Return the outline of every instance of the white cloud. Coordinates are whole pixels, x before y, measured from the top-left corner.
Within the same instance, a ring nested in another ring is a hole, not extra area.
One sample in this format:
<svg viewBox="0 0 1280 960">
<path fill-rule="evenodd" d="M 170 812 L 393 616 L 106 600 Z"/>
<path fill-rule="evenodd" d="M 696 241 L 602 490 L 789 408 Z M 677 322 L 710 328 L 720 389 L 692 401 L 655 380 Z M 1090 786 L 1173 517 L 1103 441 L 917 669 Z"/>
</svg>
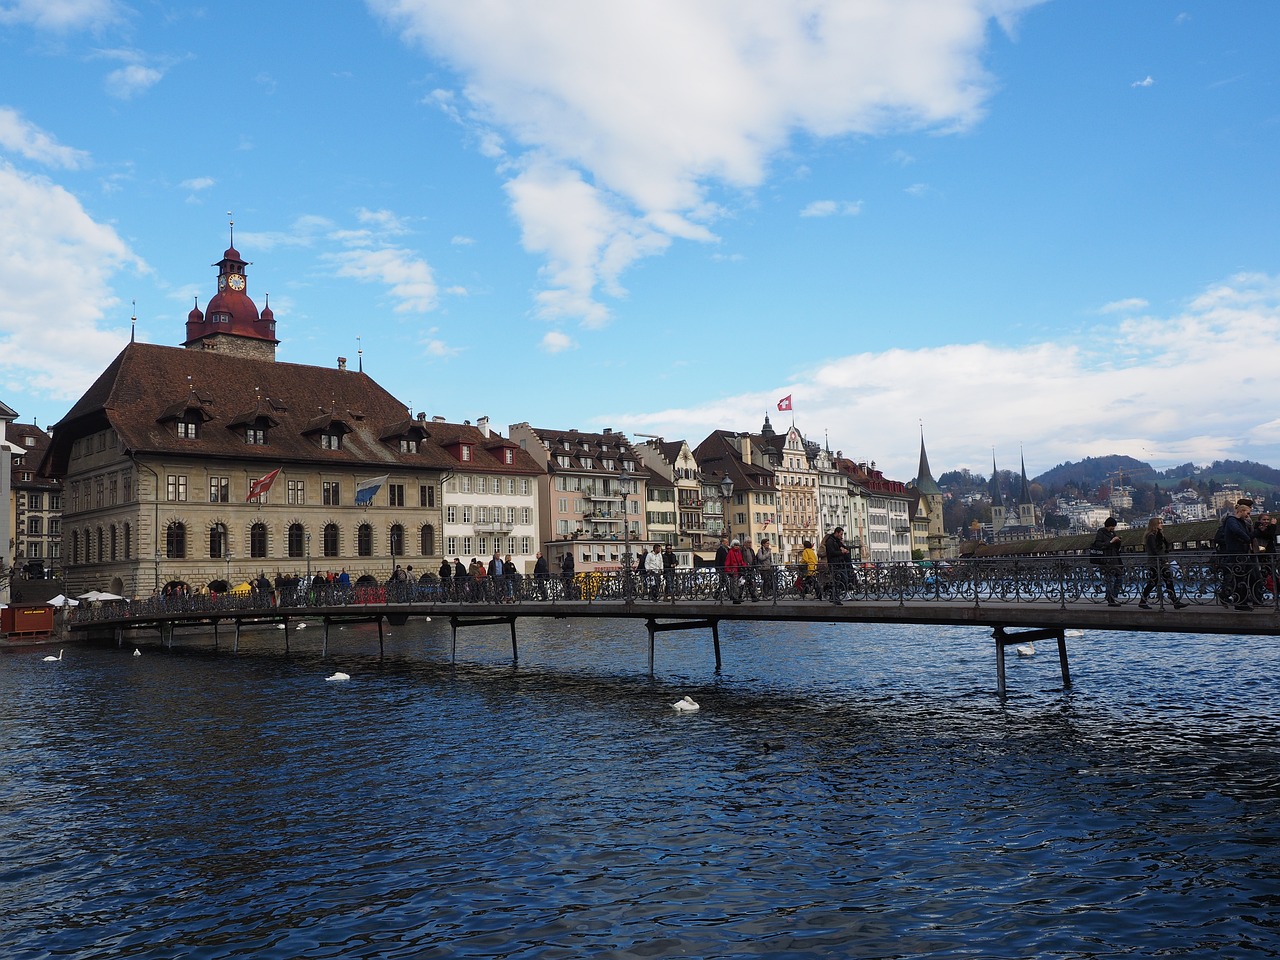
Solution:
<svg viewBox="0 0 1280 960">
<path fill-rule="evenodd" d="M 116 0 L 10 0 L 0 10 L 0 25 L 26 24 L 36 28 L 53 32 L 66 32 L 83 29 L 94 29 L 122 19 L 123 9 Z"/>
<path fill-rule="evenodd" d="M 195 191 L 201 191 L 206 190 L 212 187 L 216 184 L 216 180 L 209 177 L 200 177 L 186 180 L 181 182 L 180 186 L 184 189 Z"/>
<path fill-rule="evenodd" d="M 90 156 L 83 151 L 61 145 L 48 133 L 26 120 L 14 109 L 0 106 L 0 148 L 45 165 L 75 170 L 88 165 Z"/>
<path fill-rule="evenodd" d="M 815 440 L 828 431 L 831 445 L 858 459 L 876 459 L 894 479 L 912 479 L 918 461 L 918 423 L 923 420 L 934 474 L 958 467 L 989 472 L 992 446 L 1003 466 L 1012 466 L 1022 444 L 1033 475 L 1066 460 L 1121 452 L 1162 466 L 1231 457 L 1273 462 L 1280 460 L 1280 435 L 1273 427 L 1280 404 L 1280 379 L 1264 374 L 1280 365 L 1280 277 L 1242 273 L 1206 290 L 1172 316 L 1107 321 L 1076 343 L 1051 342 L 1016 347 L 962 344 L 835 357 L 759 392 L 727 397 L 690 409 L 635 414 L 601 411 L 598 422 L 697 442 L 713 429 L 758 430 L 766 412 L 776 420 L 776 398 L 793 394 L 796 424 Z"/>
<path fill-rule="evenodd" d="M 1141 80 L 1132 82 L 1130 87 L 1149 87 L 1154 85 L 1155 83 L 1154 79 L 1149 75 Z"/>
<path fill-rule="evenodd" d="M 1099 308 L 1099 312 L 1104 314 L 1125 313 L 1129 313 L 1145 309 L 1149 306 L 1148 300 L 1140 298 L 1128 298 L 1108 303 Z"/>
<path fill-rule="evenodd" d="M 578 346 L 569 336 L 560 331 L 553 330 L 546 333 L 542 339 L 541 346 L 544 351 L 555 354 Z"/>
<path fill-rule="evenodd" d="M 337 266 L 337 274 L 366 282 L 377 282 L 388 286 L 390 295 L 398 302 L 394 308 L 395 312 L 428 312 L 436 306 L 438 292 L 431 266 L 411 251 L 393 247 L 367 250 L 353 250 L 329 257 Z"/>
<path fill-rule="evenodd" d="M 1041 0 L 899 0 L 893 4 L 814 0 L 787 3 L 656 0 L 643 4 L 557 0 L 534 4 L 502 0 L 462 4 L 448 0 L 369 0 L 369 5 L 401 31 L 404 39 L 449 62 L 464 77 L 461 93 L 435 90 L 429 99 L 454 118 L 477 128 L 481 151 L 511 176 L 506 188 L 527 249 L 546 258 L 537 311 L 543 318 L 574 318 L 596 327 L 610 317 L 602 299 L 622 295 L 620 275 L 639 259 L 662 253 L 675 238 L 710 241 L 708 195 L 715 190 L 750 191 L 764 182 L 770 165 L 796 133 L 814 137 L 871 136 L 911 129 L 962 130 L 978 122 L 992 85 L 981 63 L 990 21 L 1010 30 L 1018 14 Z"/>
<path fill-rule="evenodd" d="M 822 200 L 812 202 L 802 209 L 800 213 L 800 217 L 825 217 L 837 215 L 846 216 L 855 216 L 861 213 L 862 207 L 862 201 L 849 201 Z"/>
<path fill-rule="evenodd" d="M 129 99 L 149 89 L 162 79 L 164 73 L 156 68 L 137 64 L 130 64 L 109 72 L 104 82 L 106 90 L 109 95 L 118 99 Z"/>
<path fill-rule="evenodd" d="M 128 337 L 127 309 L 111 294 L 111 278 L 120 268 L 146 269 L 112 228 L 93 221 L 74 196 L 58 186 L 0 163 L 0 218 L 7 226 L 0 234 L 0 287 L 6 294 L 0 301 L 0 375 L 19 392 L 61 399 L 74 399 L 124 346 Z M 103 329 L 108 315 L 118 316 L 115 329 Z"/>
</svg>

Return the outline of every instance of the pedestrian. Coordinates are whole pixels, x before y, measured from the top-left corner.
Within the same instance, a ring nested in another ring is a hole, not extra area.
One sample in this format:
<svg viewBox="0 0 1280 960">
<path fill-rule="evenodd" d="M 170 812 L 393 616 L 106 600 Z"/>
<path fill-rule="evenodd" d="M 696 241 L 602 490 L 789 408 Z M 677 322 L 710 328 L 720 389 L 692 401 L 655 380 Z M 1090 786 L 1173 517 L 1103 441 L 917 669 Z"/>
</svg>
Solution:
<svg viewBox="0 0 1280 960">
<path fill-rule="evenodd" d="M 1254 533 L 1250 518 L 1253 501 L 1243 497 L 1236 502 L 1233 515 L 1225 517 L 1215 538 L 1223 565 L 1222 575 L 1223 579 L 1219 602 L 1225 605 L 1233 605 L 1236 610 L 1248 611 L 1254 609 L 1250 603 L 1253 568 Z"/>
<path fill-rule="evenodd" d="M 1123 569 L 1120 557 L 1121 539 L 1116 533 L 1117 520 L 1113 517 L 1109 517 L 1095 535 L 1095 539 L 1090 548 L 1091 560 L 1102 568 L 1106 603 L 1110 606 L 1117 607 L 1121 605 L 1118 598 L 1121 587 Z"/>
<path fill-rule="evenodd" d="M 807 539 L 802 539 L 802 548 L 799 581 L 799 587 L 801 598 L 805 596 L 809 590 L 813 591 L 815 598 L 820 599 L 820 594 L 817 584 L 818 560 L 816 552 L 811 541 Z"/>
<path fill-rule="evenodd" d="M 565 599 L 574 599 L 575 560 L 571 548 L 562 555 L 560 563 L 560 575 Z"/>
<path fill-rule="evenodd" d="M 548 561 L 541 551 L 537 551 L 533 573 L 538 592 L 540 599 L 544 601 L 548 600 L 548 586 L 549 572 Z"/>
<path fill-rule="evenodd" d="M 662 553 L 664 586 L 666 599 L 674 601 L 676 571 L 678 564 L 678 558 L 674 552 L 671 545 L 667 544 Z"/>
<path fill-rule="evenodd" d="M 1154 589 L 1158 594 L 1160 583 L 1165 586 L 1171 603 L 1175 609 L 1183 609 L 1187 604 L 1179 601 L 1174 580 L 1168 562 L 1169 543 L 1163 532 L 1163 520 L 1159 517 L 1154 517 L 1149 520 L 1144 540 L 1144 547 L 1147 558 L 1147 579 L 1138 606 L 1143 609 L 1151 609 L 1148 598 Z"/>
<path fill-rule="evenodd" d="M 651 552 L 645 555 L 645 573 L 648 583 L 651 602 L 656 602 L 659 598 L 659 591 L 663 576 L 664 565 L 660 545 L 655 543 Z"/>
<path fill-rule="evenodd" d="M 440 582 L 441 598 L 446 600 L 455 599 L 452 593 L 452 577 L 453 569 L 446 556 L 442 561 L 438 574 Z"/>
<path fill-rule="evenodd" d="M 849 573 L 851 565 L 851 552 L 844 542 L 844 532 L 842 527 L 836 526 L 824 540 L 824 550 L 831 580 L 832 602 L 841 606 L 843 598 L 849 587 Z"/>
<path fill-rule="evenodd" d="M 490 593 L 490 599 L 494 602 L 502 602 L 505 598 L 505 591 L 503 587 L 505 574 L 505 566 L 499 551 L 496 548 L 489 562 L 486 571 L 487 575 L 486 580 Z"/>
<path fill-rule="evenodd" d="M 721 599 L 728 589 L 728 580 L 725 565 L 729 551 L 729 542 L 727 537 L 722 536 L 719 541 L 714 561 L 717 574 L 717 584 L 716 599 Z"/>
<path fill-rule="evenodd" d="M 505 554 L 503 563 L 506 591 L 506 602 L 514 604 L 520 594 L 521 576 L 516 567 L 511 554 Z"/>
<path fill-rule="evenodd" d="M 761 575 L 763 597 L 768 598 L 776 594 L 776 573 L 774 557 L 768 537 L 762 537 L 756 556 L 757 560 L 757 566 Z"/>
<path fill-rule="evenodd" d="M 742 580 L 746 571 L 746 567 L 739 541 L 735 538 L 729 546 L 725 559 L 724 574 L 728 582 L 728 589 L 732 604 L 738 604 L 742 602 Z"/>
<path fill-rule="evenodd" d="M 469 569 L 464 565 L 459 557 L 455 557 L 453 573 L 454 588 L 457 602 L 464 602 L 469 598 L 471 587 L 471 581 Z"/>
<path fill-rule="evenodd" d="M 749 539 L 744 539 L 741 546 L 741 550 L 745 566 L 744 583 L 747 593 L 752 601 L 759 601 L 759 596 L 755 581 L 756 569 L 758 562 L 758 556 Z"/>
<path fill-rule="evenodd" d="M 1277 537 L 1278 527 L 1273 517 L 1269 514 L 1262 514 L 1255 525 L 1254 530 L 1260 582 L 1254 590 L 1254 602 L 1261 603 L 1265 601 L 1264 590 L 1271 590 L 1274 596 L 1277 571 Z"/>
</svg>

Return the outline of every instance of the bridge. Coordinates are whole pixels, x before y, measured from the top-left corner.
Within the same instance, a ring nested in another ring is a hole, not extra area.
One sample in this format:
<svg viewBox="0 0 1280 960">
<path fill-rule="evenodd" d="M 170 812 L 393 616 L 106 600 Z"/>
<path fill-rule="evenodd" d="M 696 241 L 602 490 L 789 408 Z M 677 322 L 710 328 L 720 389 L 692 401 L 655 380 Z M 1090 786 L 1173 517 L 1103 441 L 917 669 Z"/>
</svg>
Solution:
<svg viewBox="0 0 1280 960">
<path fill-rule="evenodd" d="M 513 661 L 519 659 L 516 624 L 520 618 L 612 618 L 644 621 L 649 637 L 649 671 L 653 674 L 656 634 L 675 630 L 710 629 L 717 669 L 722 663 L 718 625 L 723 621 L 868 623 L 968 626 L 990 629 L 995 649 L 998 693 L 1004 694 L 1006 647 L 1051 640 L 1056 643 L 1064 686 L 1071 685 L 1066 640 L 1071 631 L 1132 631 L 1234 635 L 1280 634 L 1280 597 L 1275 590 L 1275 559 L 1241 558 L 1234 565 L 1208 554 L 1178 556 L 1145 608 L 1138 605 L 1151 571 L 1145 558 L 1124 558 L 1108 568 L 1077 557 L 966 560 L 946 563 L 879 563 L 809 576 L 791 566 L 738 579 L 703 570 L 648 577 L 624 572 L 580 574 L 571 579 L 519 577 L 454 582 L 425 577 L 421 581 L 351 588 L 320 582 L 283 596 L 257 594 L 155 598 L 143 601 L 88 604 L 70 611 L 65 626 L 76 635 L 123 640 L 124 632 L 154 629 L 171 644 L 177 628 L 212 629 L 217 644 L 223 625 L 232 628 L 236 650 L 245 626 L 282 624 L 285 651 L 298 621 L 321 621 L 323 652 L 327 657 L 330 626 L 353 622 L 377 622 L 381 652 L 384 624 L 401 625 L 414 617 L 446 618 L 451 626 L 452 654 L 456 658 L 459 631 L 468 627 L 502 625 L 510 629 Z M 1117 606 L 1106 603 L 1106 576 L 1118 577 Z M 1237 592 L 1250 601 L 1236 606 Z"/>
</svg>

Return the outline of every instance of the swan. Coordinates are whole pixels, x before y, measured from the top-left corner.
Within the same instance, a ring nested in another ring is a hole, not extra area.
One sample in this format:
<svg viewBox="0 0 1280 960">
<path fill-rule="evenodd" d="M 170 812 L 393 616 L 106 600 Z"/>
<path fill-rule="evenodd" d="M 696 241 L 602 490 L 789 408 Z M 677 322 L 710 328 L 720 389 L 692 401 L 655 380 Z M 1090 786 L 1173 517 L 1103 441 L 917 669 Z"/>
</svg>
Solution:
<svg viewBox="0 0 1280 960">
<path fill-rule="evenodd" d="M 142 655 L 140 649 L 136 648 L 135 649 L 132 655 L 135 657 L 139 657 Z"/>
<path fill-rule="evenodd" d="M 326 681 L 345 681 L 350 679 L 349 674 L 342 672 L 335 672 L 334 674 L 326 678 Z"/>
<path fill-rule="evenodd" d="M 1086 632 L 1082 629 L 1069 629 L 1064 631 L 1064 637 L 1083 637 Z"/>
<path fill-rule="evenodd" d="M 305 622 L 301 622 L 296 625 L 296 629 L 300 630 L 306 628 L 307 624 Z"/>
<path fill-rule="evenodd" d="M 51 655 L 49 655 L 43 658 L 44 662 L 57 662 L 62 660 L 63 650 L 60 649 L 59 653 L 56 657 Z"/>
<path fill-rule="evenodd" d="M 1023 657 L 1035 656 L 1036 651 L 1033 643 L 1019 645 L 1015 648 L 1018 656 Z"/>
<path fill-rule="evenodd" d="M 687 695 L 680 700 L 672 704 L 672 708 L 678 711 L 689 712 L 700 710 L 700 705 Z"/>
<path fill-rule="evenodd" d="M 283 623 L 277 623 L 275 626 L 276 629 L 284 630 L 287 626 Z"/>
</svg>

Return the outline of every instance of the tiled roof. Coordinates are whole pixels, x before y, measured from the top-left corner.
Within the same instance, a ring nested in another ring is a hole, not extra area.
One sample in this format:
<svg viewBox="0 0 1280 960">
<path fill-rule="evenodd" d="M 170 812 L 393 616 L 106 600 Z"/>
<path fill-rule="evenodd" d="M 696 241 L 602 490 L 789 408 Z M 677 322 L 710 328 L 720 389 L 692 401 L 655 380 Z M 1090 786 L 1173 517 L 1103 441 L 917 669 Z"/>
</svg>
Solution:
<svg viewBox="0 0 1280 960">
<path fill-rule="evenodd" d="M 431 441 L 421 444 L 418 453 L 401 453 L 398 444 L 381 439 L 389 430 L 407 422 L 408 408 L 363 372 L 252 359 L 213 352 L 131 342 L 54 428 L 54 439 L 42 473 L 63 475 L 73 440 L 111 425 L 118 433 L 125 449 L 136 453 L 259 460 L 265 463 L 302 462 L 412 469 L 449 469 L 457 462 Z M 194 440 L 178 437 L 172 416 L 192 403 L 193 394 L 204 419 Z M 321 449 L 315 430 L 323 416 L 349 426 L 338 450 Z M 268 425 L 266 445 L 245 444 L 243 430 L 234 428 L 260 419 Z M 432 435 L 439 425 L 414 421 Z"/>
<path fill-rule="evenodd" d="M 472 444 L 471 460 L 465 463 L 466 471 L 525 474 L 543 474 L 543 470 L 532 456 L 512 441 L 491 430 L 488 437 L 484 436 L 477 426 L 469 424 L 458 424 L 433 420 L 423 424 L 431 435 L 431 442 L 443 447 L 453 469 L 458 469 L 460 462 L 456 452 L 461 444 Z M 510 465 L 503 462 L 502 449 L 512 449 L 512 461 Z"/>
</svg>

